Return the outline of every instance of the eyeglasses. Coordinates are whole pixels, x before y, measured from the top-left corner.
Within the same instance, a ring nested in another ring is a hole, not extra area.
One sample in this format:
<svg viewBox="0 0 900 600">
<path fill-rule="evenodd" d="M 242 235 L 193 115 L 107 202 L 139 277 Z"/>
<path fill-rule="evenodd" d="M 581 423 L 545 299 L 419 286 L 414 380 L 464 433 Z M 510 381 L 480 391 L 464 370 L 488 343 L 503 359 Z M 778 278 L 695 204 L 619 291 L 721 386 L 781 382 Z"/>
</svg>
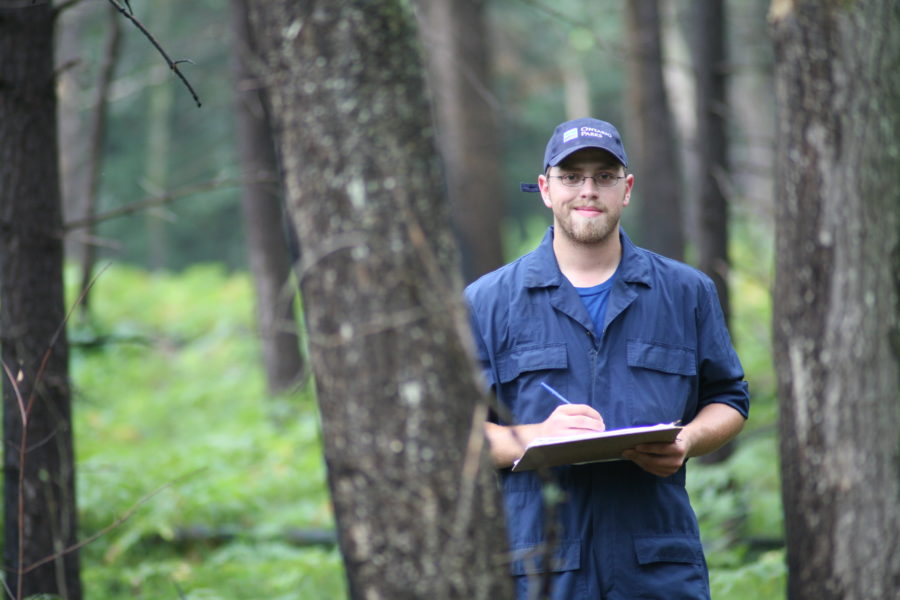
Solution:
<svg viewBox="0 0 900 600">
<path fill-rule="evenodd" d="M 586 179 L 592 179 L 597 187 L 612 187 L 617 185 L 618 181 L 627 177 L 623 176 L 617 176 L 610 173 L 603 173 L 593 176 L 584 176 L 572 173 L 567 173 L 562 175 L 557 176 L 547 175 L 551 178 L 557 178 L 565 186 L 574 188 L 578 188 L 583 186 Z"/>
</svg>

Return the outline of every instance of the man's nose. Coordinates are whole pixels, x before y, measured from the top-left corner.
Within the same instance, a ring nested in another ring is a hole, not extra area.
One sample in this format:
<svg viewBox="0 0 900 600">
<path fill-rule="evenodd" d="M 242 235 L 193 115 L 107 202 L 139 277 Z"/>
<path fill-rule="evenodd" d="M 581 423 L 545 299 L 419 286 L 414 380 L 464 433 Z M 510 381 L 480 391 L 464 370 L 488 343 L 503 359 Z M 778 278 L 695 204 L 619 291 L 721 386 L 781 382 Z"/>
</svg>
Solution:
<svg viewBox="0 0 900 600">
<path fill-rule="evenodd" d="M 581 189 L 581 194 L 587 196 L 596 195 L 599 191 L 599 187 L 594 178 L 592 177 L 585 177 L 582 184 Z"/>
</svg>

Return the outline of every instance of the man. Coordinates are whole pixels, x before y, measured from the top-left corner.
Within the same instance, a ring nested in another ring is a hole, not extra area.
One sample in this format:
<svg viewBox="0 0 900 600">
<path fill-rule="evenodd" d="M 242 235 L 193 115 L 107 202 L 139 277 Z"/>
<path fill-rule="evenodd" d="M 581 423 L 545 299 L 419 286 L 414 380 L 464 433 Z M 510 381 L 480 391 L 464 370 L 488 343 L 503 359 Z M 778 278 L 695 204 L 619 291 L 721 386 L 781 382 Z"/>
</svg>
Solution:
<svg viewBox="0 0 900 600">
<path fill-rule="evenodd" d="M 711 452 L 738 434 L 748 414 L 749 398 L 741 366 L 731 344 L 712 281 L 697 270 L 635 246 L 618 226 L 622 210 L 628 205 L 636 177 L 626 172 L 627 157 L 618 132 L 611 124 L 594 119 L 579 119 L 558 125 L 548 143 L 538 184 L 522 188 L 539 192 L 553 215 L 553 224 L 536 250 L 473 283 L 466 291 L 479 358 L 494 392 L 511 417 L 500 416 L 484 426 L 495 463 L 501 469 L 517 596 L 525 600 L 541 584 L 549 568 L 553 599 L 708 599 L 708 577 L 695 518 L 685 488 L 686 459 Z M 641 445 L 624 453 L 622 461 L 556 467 L 551 472 L 564 495 L 554 511 L 546 512 L 541 478 L 534 472 L 506 471 L 532 438 L 679 421 L 685 425 L 675 443 Z M 547 383 L 572 403 L 563 405 L 540 384 Z"/>
</svg>

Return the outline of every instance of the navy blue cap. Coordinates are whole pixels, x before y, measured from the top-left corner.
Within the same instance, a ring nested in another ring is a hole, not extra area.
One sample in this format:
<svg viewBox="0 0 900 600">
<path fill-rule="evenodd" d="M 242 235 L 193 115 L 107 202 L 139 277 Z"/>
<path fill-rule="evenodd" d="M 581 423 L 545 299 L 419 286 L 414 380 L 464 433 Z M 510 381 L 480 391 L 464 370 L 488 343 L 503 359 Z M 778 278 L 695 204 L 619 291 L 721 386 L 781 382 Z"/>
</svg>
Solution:
<svg viewBox="0 0 900 600">
<path fill-rule="evenodd" d="M 562 123 L 556 127 L 546 147 L 544 158 L 544 173 L 550 166 L 556 166 L 567 157 L 580 150 L 587 148 L 598 148 L 606 151 L 613 155 L 623 166 L 627 167 L 627 157 L 618 131 L 613 125 L 607 122 L 591 118 L 581 118 Z M 539 192 L 539 185 L 532 183 L 523 183 L 519 185 L 523 192 Z"/>
<path fill-rule="evenodd" d="M 627 157 L 618 131 L 613 125 L 607 122 L 591 118 L 582 118 L 565 122 L 556 127 L 546 147 L 544 158 L 544 172 L 551 166 L 556 166 L 567 157 L 577 151 L 587 148 L 599 148 L 612 154 L 623 166 L 627 167 Z"/>
</svg>

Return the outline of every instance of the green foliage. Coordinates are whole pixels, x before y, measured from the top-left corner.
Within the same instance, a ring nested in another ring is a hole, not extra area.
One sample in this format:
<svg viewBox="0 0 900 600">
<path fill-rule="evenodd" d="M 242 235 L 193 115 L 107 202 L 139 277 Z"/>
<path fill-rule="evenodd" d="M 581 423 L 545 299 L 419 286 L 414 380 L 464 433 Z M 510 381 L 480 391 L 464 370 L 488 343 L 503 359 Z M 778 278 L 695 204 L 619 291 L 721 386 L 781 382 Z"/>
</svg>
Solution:
<svg viewBox="0 0 900 600">
<path fill-rule="evenodd" d="M 196 266 L 179 275 L 155 273 L 115 264 L 101 274 L 92 293 L 90 317 L 71 323 L 72 370 L 76 393 L 76 432 L 82 537 L 87 537 L 129 514 L 129 518 L 83 550 L 84 585 L 91 599 L 180 597 L 193 599 L 340 598 L 345 596 L 341 559 L 335 549 L 296 548 L 287 544 L 281 534 L 286 528 L 329 528 L 334 526 L 327 492 L 315 404 L 308 390 L 284 397 L 266 398 L 254 330 L 251 286 L 245 274 L 228 274 L 222 266 Z M 770 308 L 765 279 L 740 273 L 735 275 L 735 338 L 754 388 L 753 414 L 736 452 L 724 463 L 713 465 L 691 464 L 688 485 L 701 525 L 715 598 L 784 598 L 784 553 L 770 550 L 783 539 L 774 419 L 776 413 L 766 334 Z M 518 241 L 511 233 L 508 250 L 511 257 L 530 249 L 546 228 L 546 221 L 534 218 Z M 184 542 L 179 534 L 190 527 L 228 533 L 227 540 Z M 739 256 L 749 234 L 736 235 Z M 69 288 L 70 303 L 78 295 Z"/>
<path fill-rule="evenodd" d="M 712 597 L 736 600 L 764 598 L 775 600 L 785 598 L 786 570 L 782 545 L 784 538 L 777 439 L 777 403 L 774 370 L 771 359 L 771 298 L 772 246 L 771 231 L 749 219 L 740 219 L 733 222 L 730 250 L 732 265 L 730 285 L 732 305 L 732 336 L 751 388 L 751 414 L 733 455 L 722 464 L 706 465 L 693 461 L 688 472 L 688 487 L 699 521 L 710 570 Z"/>
<path fill-rule="evenodd" d="M 769 600 L 776 600 L 780 598 L 785 598 L 786 580 L 786 571 L 784 550 L 778 550 L 765 553 L 758 560 L 734 569 L 712 569 L 710 575 L 711 597 L 732 600 L 758 600 L 763 597 Z"/>
<path fill-rule="evenodd" d="M 333 528 L 333 519 L 327 492 L 315 404 L 308 390 L 280 398 L 266 398 L 252 322 L 252 289 L 245 275 L 226 275 L 223 267 L 194 267 L 179 276 L 153 274 L 116 264 L 102 273 L 92 293 L 91 318 L 72 325 L 72 374 L 76 392 L 75 412 L 80 516 L 83 539 L 130 514 L 126 520 L 84 549 L 83 568 L 86 593 L 91 599 L 177 597 L 176 586 L 186 598 L 342 598 L 344 573 L 336 550 L 295 548 L 280 540 L 287 528 Z M 179 538 L 182 531 L 195 528 L 228 533 L 231 541 L 185 542 Z"/>
</svg>

